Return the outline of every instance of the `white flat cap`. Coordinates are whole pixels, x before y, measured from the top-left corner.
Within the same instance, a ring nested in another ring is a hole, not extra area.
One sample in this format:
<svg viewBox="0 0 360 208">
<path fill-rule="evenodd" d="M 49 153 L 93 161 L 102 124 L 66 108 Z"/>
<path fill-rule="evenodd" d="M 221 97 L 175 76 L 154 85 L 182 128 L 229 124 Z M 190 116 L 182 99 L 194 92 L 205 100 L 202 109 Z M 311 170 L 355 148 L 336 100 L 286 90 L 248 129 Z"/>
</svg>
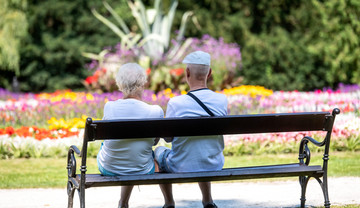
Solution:
<svg viewBox="0 0 360 208">
<path fill-rule="evenodd" d="M 210 58 L 211 60 L 210 54 L 207 53 L 202 51 L 196 51 L 187 55 L 182 62 L 182 63 L 187 64 L 193 64 L 206 65 L 210 66 Z"/>
</svg>

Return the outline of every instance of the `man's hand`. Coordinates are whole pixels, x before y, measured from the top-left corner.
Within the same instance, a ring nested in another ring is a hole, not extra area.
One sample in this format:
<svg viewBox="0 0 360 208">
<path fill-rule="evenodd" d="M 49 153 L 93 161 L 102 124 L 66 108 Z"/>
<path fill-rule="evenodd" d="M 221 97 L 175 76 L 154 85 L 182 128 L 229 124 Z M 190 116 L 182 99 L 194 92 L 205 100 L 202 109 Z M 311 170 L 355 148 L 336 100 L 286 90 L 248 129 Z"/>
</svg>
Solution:
<svg viewBox="0 0 360 208">
<path fill-rule="evenodd" d="M 153 146 L 156 146 L 158 143 L 160 139 L 160 137 L 156 137 L 154 140 L 154 142 Z"/>
<path fill-rule="evenodd" d="M 173 141 L 173 137 L 164 137 L 163 139 L 168 143 L 172 142 Z"/>
</svg>

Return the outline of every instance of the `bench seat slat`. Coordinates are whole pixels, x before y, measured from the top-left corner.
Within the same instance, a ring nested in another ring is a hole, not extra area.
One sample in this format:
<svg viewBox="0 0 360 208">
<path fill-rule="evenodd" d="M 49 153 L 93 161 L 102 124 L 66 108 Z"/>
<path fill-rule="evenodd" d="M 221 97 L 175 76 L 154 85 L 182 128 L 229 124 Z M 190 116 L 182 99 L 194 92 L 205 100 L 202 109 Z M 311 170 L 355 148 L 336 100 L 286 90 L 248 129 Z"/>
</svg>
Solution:
<svg viewBox="0 0 360 208">
<path fill-rule="evenodd" d="M 115 176 L 103 176 L 99 174 L 86 174 L 86 188 L 95 187 L 109 186 L 132 185 L 150 184 L 169 183 L 181 183 L 196 182 L 209 181 L 232 180 L 278 177 L 284 177 L 306 175 L 317 175 L 322 174 L 322 166 L 308 166 L 297 163 L 295 164 L 261 166 L 237 168 L 230 168 L 219 171 L 196 172 L 186 173 L 157 173 L 150 175 L 137 175 Z M 80 175 L 77 175 L 76 179 L 80 181 Z"/>
</svg>

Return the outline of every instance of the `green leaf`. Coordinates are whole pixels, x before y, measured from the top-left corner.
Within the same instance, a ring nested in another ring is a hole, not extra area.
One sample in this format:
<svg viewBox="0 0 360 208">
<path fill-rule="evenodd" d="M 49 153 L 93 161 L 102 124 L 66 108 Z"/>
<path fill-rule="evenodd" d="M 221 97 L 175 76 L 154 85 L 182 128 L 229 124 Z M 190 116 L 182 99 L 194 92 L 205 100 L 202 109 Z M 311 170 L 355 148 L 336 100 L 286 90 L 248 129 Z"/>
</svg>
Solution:
<svg viewBox="0 0 360 208">
<path fill-rule="evenodd" d="M 123 40 L 128 38 L 126 37 L 124 32 L 118 27 L 110 21 L 97 12 L 95 9 L 90 10 L 92 11 L 93 15 L 107 26 L 116 34 Z"/>
<path fill-rule="evenodd" d="M 130 33 L 130 30 L 129 29 L 123 20 L 111 7 L 108 3 L 104 1 L 103 3 L 106 9 L 112 14 L 115 19 L 120 25 L 121 26 L 123 31 L 125 32 L 123 33 Z"/>
<path fill-rule="evenodd" d="M 176 39 L 179 41 L 180 40 L 184 37 L 184 33 L 186 28 L 186 24 L 188 20 L 189 17 L 193 16 L 193 12 L 191 11 L 187 11 L 189 12 L 186 12 L 183 14 L 180 28 L 179 33 Z"/>
</svg>

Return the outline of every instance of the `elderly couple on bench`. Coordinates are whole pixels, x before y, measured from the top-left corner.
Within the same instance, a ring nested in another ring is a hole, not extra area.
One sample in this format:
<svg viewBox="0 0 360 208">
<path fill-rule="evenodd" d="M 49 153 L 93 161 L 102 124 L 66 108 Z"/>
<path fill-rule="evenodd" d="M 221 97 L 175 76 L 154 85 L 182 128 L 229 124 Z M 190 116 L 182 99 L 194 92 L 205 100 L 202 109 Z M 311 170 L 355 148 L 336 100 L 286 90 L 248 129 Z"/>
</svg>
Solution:
<svg viewBox="0 0 360 208">
<path fill-rule="evenodd" d="M 224 158 L 223 154 L 224 142 L 222 135 L 202 136 L 180 138 L 164 138 L 164 140 L 173 144 L 171 149 L 159 145 L 153 152 L 152 146 L 156 144 L 159 138 L 148 138 L 132 140 L 105 140 L 102 145 L 97 157 L 98 166 L 102 175 L 114 176 L 118 175 L 151 174 L 158 172 L 178 173 L 185 172 L 214 171 L 222 169 L 224 164 Z M 227 99 L 225 95 L 214 92 L 207 88 L 207 79 L 211 76 L 210 59 L 210 54 L 201 51 L 197 51 L 187 55 L 182 62 L 187 65 L 186 70 L 186 80 L 190 88 L 188 94 L 171 98 L 167 105 L 166 114 L 166 118 L 175 117 L 225 116 L 227 116 Z M 142 96 L 147 79 L 145 71 L 142 67 L 135 63 L 128 63 L 121 66 L 116 75 L 116 80 L 119 90 L 123 92 L 123 98 L 115 101 L 110 101 L 105 104 L 103 120 L 123 119 L 164 118 L 164 113 L 160 106 L 156 105 L 150 105 L 142 101 Z M 199 186 L 202 194 L 202 203 L 205 208 L 216 208 L 211 195 L 211 182 L 199 182 Z M 160 188 L 163 194 L 165 201 L 164 208 L 175 208 L 175 203 L 172 192 L 172 184 L 160 184 Z M 129 207 L 129 200 L 133 186 L 122 186 L 119 207 Z"/>
</svg>

